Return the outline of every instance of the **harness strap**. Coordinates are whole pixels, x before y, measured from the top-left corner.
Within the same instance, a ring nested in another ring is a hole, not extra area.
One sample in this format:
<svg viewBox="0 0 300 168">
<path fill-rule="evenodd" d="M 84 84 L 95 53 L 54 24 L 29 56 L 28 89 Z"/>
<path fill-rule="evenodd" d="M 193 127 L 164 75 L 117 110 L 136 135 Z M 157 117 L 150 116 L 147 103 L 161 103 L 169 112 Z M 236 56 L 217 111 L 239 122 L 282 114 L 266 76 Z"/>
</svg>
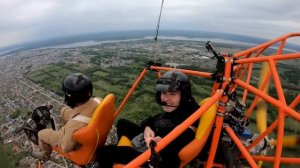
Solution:
<svg viewBox="0 0 300 168">
<path fill-rule="evenodd" d="M 88 124 L 91 120 L 91 118 L 89 117 L 87 117 L 79 114 L 77 115 L 73 118 L 71 119 L 74 120 L 81 122 L 86 123 Z M 99 105 L 101 101 L 101 100 L 94 98 L 92 99 L 97 102 Z"/>
<path fill-rule="evenodd" d="M 189 126 L 190 129 L 194 132 L 198 131 L 197 130 L 197 128 L 193 126 Z"/>
<path fill-rule="evenodd" d="M 72 120 L 81 121 L 79 122 L 87 123 L 87 124 L 92 120 L 90 119 L 92 118 L 81 115 L 77 115 L 73 118 L 72 119 Z"/>
<path fill-rule="evenodd" d="M 97 102 L 99 105 L 101 101 L 101 100 L 94 98 L 92 99 Z"/>
</svg>

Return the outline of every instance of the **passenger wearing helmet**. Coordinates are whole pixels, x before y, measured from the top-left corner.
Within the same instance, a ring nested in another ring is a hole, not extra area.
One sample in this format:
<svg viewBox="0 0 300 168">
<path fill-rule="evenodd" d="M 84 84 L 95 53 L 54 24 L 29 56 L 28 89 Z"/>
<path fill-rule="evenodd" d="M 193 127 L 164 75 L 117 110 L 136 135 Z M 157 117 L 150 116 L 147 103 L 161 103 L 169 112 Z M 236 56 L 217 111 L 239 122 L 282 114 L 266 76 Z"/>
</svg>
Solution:
<svg viewBox="0 0 300 168">
<path fill-rule="evenodd" d="M 68 152 L 74 150 L 77 146 L 76 142 L 72 138 L 72 134 L 77 130 L 87 125 L 93 114 L 97 106 L 100 102 L 102 98 L 92 98 L 93 88 L 91 80 L 86 76 L 80 73 L 75 73 L 67 76 L 64 80 L 62 85 L 62 89 L 65 95 L 65 99 L 64 100 L 67 106 L 66 106 L 61 109 L 61 116 L 64 120 L 65 124 L 62 128 L 58 130 L 46 129 L 42 130 L 38 133 L 39 141 L 39 146 L 42 151 L 41 156 L 36 157 L 41 157 L 48 159 L 52 152 L 52 147 L 58 146 L 62 152 Z M 32 155 L 36 156 L 36 152 Z"/>
<path fill-rule="evenodd" d="M 107 146 L 99 150 L 98 155 L 98 160 L 103 167 L 112 167 L 113 163 L 120 163 L 125 164 L 129 162 L 150 146 L 149 145 L 150 141 L 158 142 L 197 110 L 199 106 L 194 99 L 191 93 L 191 85 L 187 75 L 177 70 L 173 70 L 165 72 L 156 82 L 155 89 L 156 93 L 155 96 L 156 102 L 162 106 L 163 112 L 156 115 L 156 116 L 145 119 L 139 126 L 125 119 L 120 119 L 117 125 L 117 129 L 118 137 L 126 136 L 132 141 L 134 148 L 123 146 Z M 163 160 L 159 163 L 159 167 L 179 167 L 180 161 L 178 157 L 178 152 L 195 137 L 194 129 L 187 129 L 159 153 Z M 134 140 L 139 136 L 146 146 L 145 149 L 137 149 Z M 197 122 L 192 125 L 197 126 Z"/>
</svg>

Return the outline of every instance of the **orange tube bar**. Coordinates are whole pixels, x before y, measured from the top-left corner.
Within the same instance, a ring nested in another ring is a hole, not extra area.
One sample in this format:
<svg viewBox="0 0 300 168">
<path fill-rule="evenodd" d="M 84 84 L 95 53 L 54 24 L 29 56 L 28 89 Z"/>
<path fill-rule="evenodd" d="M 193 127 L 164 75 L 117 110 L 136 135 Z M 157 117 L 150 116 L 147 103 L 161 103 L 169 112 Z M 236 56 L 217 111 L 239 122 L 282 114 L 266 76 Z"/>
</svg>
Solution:
<svg viewBox="0 0 300 168">
<path fill-rule="evenodd" d="M 286 104 L 285 98 L 282 87 L 279 77 L 277 70 L 275 66 L 275 64 L 274 60 L 270 59 L 269 58 L 269 62 L 270 70 L 272 73 L 275 86 L 279 99 L 279 101 L 282 101 L 280 102 Z"/>
<path fill-rule="evenodd" d="M 265 137 L 270 134 L 270 132 L 274 130 L 275 126 L 276 128 L 278 124 L 278 119 L 276 119 L 267 129 L 266 131 L 265 131 L 258 137 L 248 146 L 247 147 L 246 149 L 249 150 L 257 144 Z M 300 94 L 298 94 L 298 95 L 294 100 L 289 106 L 290 108 L 294 108 L 300 101 Z M 284 117 L 288 116 L 287 115 L 286 113 Z"/>
<path fill-rule="evenodd" d="M 186 74 L 190 74 L 192 75 L 199 76 L 207 78 L 210 78 L 212 73 L 202 72 L 190 70 L 180 69 L 175 68 L 177 69 L 175 70 L 178 70 Z M 174 68 L 167 67 L 151 66 L 150 69 L 155 70 L 162 70 L 166 71 L 174 69 Z"/>
<path fill-rule="evenodd" d="M 258 167 L 257 165 L 249 153 L 244 146 L 240 140 L 235 134 L 233 130 L 228 126 L 229 127 L 225 127 L 225 129 L 229 135 L 235 143 L 240 150 L 242 155 L 243 155 L 248 162 L 252 168 L 254 167 Z"/>
<path fill-rule="evenodd" d="M 281 163 L 294 164 L 300 164 L 300 158 L 293 158 L 281 157 L 280 160 Z M 258 161 L 258 160 L 266 162 L 274 162 L 275 158 L 276 157 L 264 156 L 260 156 L 252 155 L 252 157 L 253 159 Z"/>
<path fill-rule="evenodd" d="M 257 57 L 262 54 L 262 52 L 266 50 L 269 46 L 267 46 L 265 47 L 260 49 L 260 51 L 254 56 Z"/>
<path fill-rule="evenodd" d="M 236 72 L 236 77 L 240 78 L 238 79 L 242 79 L 242 78 L 245 74 L 247 71 L 248 70 L 249 72 L 250 65 L 251 63 L 247 65 L 244 70 L 240 73 L 240 71 L 238 72 Z M 234 70 L 235 72 L 235 68 L 234 66 Z M 252 69 L 251 70 L 252 72 Z M 249 74 L 249 73 L 248 72 L 248 74 Z M 251 74 L 251 73 L 250 72 L 250 74 Z"/>
<path fill-rule="evenodd" d="M 295 106 L 298 105 L 300 101 L 300 94 L 298 94 L 298 95 L 290 105 L 291 108 L 297 107 Z"/>
<path fill-rule="evenodd" d="M 275 154 L 275 158 L 274 167 L 275 168 L 280 166 L 280 160 L 282 152 L 283 139 L 284 131 L 284 120 L 285 116 L 284 115 L 284 111 L 280 108 L 278 116 L 277 142 Z M 286 103 L 284 95 L 281 84 L 277 70 L 275 66 L 275 63 L 273 59 L 269 59 L 269 63 L 270 69 L 272 73 L 275 86 L 279 99 L 279 100 L 281 103 L 286 105 Z"/>
<path fill-rule="evenodd" d="M 255 56 L 251 58 L 257 57 L 260 56 L 262 52 L 266 50 L 269 46 L 266 46 L 262 48 L 255 54 Z M 248 53 L 246 57 L 247 58 L 248 58 L 255 52 L 257 51 L 253 51 L 253 52 Z M 235 56 L 234 58 L 236 58 Z"/>
<path fill-rule="evenodd" d="M 225 58 L 225 68 L 224 77 L 224 81 L 222 85 L 222 89 L 225 90 L 225 89 L 229 83 L 230 83 L 232 79 L 231 78 L 232 72 L 233 74 L 232 69 L 232 64 L 233 58 L 229 57 L 225 56 L 227 57 L 223 57 Z"/>
<path fill-rule="evenodd" d="M 259 136 L 248 146 L 247 147 L 246 149 L 249 150 L 256 145 L 265 137 L 271 133 L 271 131 L 273 131 L 278 124 L 278 120 L 274 121 L 267 129 L 268 130 L 266 130 Z"/>
<path fill-rule="evenodd" d="M 213 135 L 212 144 L 210 148 L 209 156 L 207 162 L 205 166 L 207 168 L 209 168 L 213 166 L 214 159 L 219 141 L 221 132 L 223 126 L 223 122 L 224 118 L 223 115 L 225 112 L 225 106 L 220 105 L 220 101 L 222 104 L 226 104 L 228 100 L 228 98 L 227 96 L 223 96 L 219 101 L 219 103 L 217 107 L 217 114 L 215 124 L 216 126 Z M 231 72 L 232 64 L 232 58 L 228 56 L 225 56 L 225 67 L 224 80 L 221 87 L 224 91 L 225 89 L 231 81 L 231 76 L 232 70 Z"/>
<path fill-rule="evenodd" d="M 234 82 L 242 87 L 247 89 L 260 97 L 266 101 L 270 103 L 279 108 L 283 108 L 284 111 L 291 116 L 297 120 L 300 121 L 300 114 L 286 105 L 282 105 L 282 103 L 278 100 L 277 100 L 270 96 L 257 89 L 250 85 L 248 85 L 244 82 L 238 79 L 235 79 Z"/>
<path fill-rule="evenodd" d="M 248 119 L 251 114 L 253 110 L 257 104 L 257 103 L 260 99 L 257 95 L 252 102 L 250 106 L 245 114 L 245 118 L 246 116 Z"/>
<path fill-rule="evenodd" d="M 211 90 L 210 96 L 214 95 L 217 91 L 219 87 L 220 83 L 216 82 L 214 82 L 214 83 Z"/>
<path fill-rule="evenodd" d="M 168 145 L 171 142 L 176 138 L 183 132 L 198 119 L 202 116 L 202 114 L 212 106 L 222 95 L 223 90 L 220 90 L 215 94 L 203 105 L 196 111 L 187 119 L 182 123 L 179 125 L 166 136 L 161 140 L 157 143 L 156 150 L 158 152 Z M 141 165 L 150 158 L 150 151 L 149 149 L 140 155 L 132 161 L 125 166 L 125 168 L 128 168 L 137 167 Z"/>
<path fill-rule="evenodd" d="M 282 110 L 280 108 L 278 118 L 277 137 L 277 141 L 275 153 L 275 157 L 274 168 L 276 168 L 280 166 L 280 160 L 282 152 L 283 141 L 284 129 L 284 114 Z"/>
<path fill-rule="evenodd" d="M 213 135 L 213 137 L 211 145 L 208 159 L 205 166 L 206 168 L 210 168 L 213 167 L 214 158 L 216 153 L 216 151 L 219 141 L 222 128 L 223 124 L 223 120 L 224 118 L 217 115 L 217 117 L 215 123 L 215 129 Z M 219 113 L 220 108 L 218 105 L 218 112 L 216 113 Z M 223 110 L 225 111 L 225 107 Z"/>
<path fill-rule="evenodd" d="M 242 64 L 251 63 L 267 61 L 268 59 L 279 60 L 284 60 L 300 58 L 300 54 L 298 53 L 294 53 L 290 54 L 276 55 L 267 56 L 264 56 L 252 58 L 247 58 L 239 60 L 236 60 L 235 63 Z"/>
<path fill-rule="evenodd" d="M 157 71 L 157 77 L 160 78 L 161 76 L 161 72 L 159 71 Z"/>
<path fill-rule="evenodd" d="M 260 100 L 258 96 L 256 94 L 254 101 L 252 102 L 245 115 L 247 117 L 249 117 L 251 114 L 258 101 Z M 271 72 L 270 70 L 264 79 L 261 86 L 260 86 L 259 90 L 263 91 L 265 88 L 267 84 L 268 83 L 271 76 Z"/>
<path fill-rule="evenodd" d="M 278 55 L 282 54 L 283 49 L 286 43 L 286 39 L 283 39 L 281 42 L 277 52 L 277 56 Z"/>
<path fill-rule="evenodd" d="M 38 163 L 38 168 L 42 168 L 42 161 L 39 160 Z"/>
<path fill-rule="evenodd" d="M 300 36 L 300 32 L 296 32 L 294 33 L 289 33 L 275 39 L 268 42 L 264 43 L 260 45 L 249 49 L 235 54 L 234 57 L 234 58 L 238 58 L 245 55 L 249 53 L 252 53 L 262 48 L 266 48 L 278 42 L 283 40 L 284 39 L 285 39 L 296 36 Z"/>
<path fill-rule="evenodd" d="M 233 69 L 234 71 L 238 71 L 243 68 L 242 64 L 238 65 L 236 65 Z"/>
<path fill-rule="evenodd" d="M 252 73 L 253 65 L 253 63 L 249 63 L 246 68 L 245 70 L 248 69 L 248 72 L 247 83 L 250 84 L 250 81 L 249 81 L 251 77 Z M 243 102 L 245 103 L 246 98 L 247 94 L 247 90 L 245 88 L 242 101 Z M 263 48 L 253 57 L 258 57 L 267 47 Z M 252 54 L 248 54 L 246 58 L 250 58 L 248 57 Z M 245 73 L 241 74 L 241 76 L 245 75 L 243 74 Z"/>
<path fill-rule="evenodd" d="M 122 102 L 119 106 L 117 110 L 114 115 L 115 119 L 116 118 L 125 104 L 130 96 L 133 92 L 139 83 L 145 75 L 147 71 L 147 70 L 145 67 L 137 79 L 134 83 L 133 85 L 125 97 Z"/>
</svg>

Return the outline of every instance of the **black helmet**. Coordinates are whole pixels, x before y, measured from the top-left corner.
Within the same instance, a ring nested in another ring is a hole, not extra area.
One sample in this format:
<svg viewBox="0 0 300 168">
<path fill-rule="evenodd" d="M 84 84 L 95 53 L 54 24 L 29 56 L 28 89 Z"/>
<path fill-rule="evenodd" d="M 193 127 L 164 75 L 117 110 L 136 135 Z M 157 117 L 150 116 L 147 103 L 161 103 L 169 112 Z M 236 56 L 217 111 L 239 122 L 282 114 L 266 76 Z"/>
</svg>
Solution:
<svg viewBox="0 0 300 168">
<path fill-rule="evenodd" d="M 69 75 L 65 78 L 63 83 L 62 85 L 62 89 L 65 94 L 65 100 L 64 100 L 67 105 L 73 108 L 79 103 L 83 103 L 85 102 L 92 96 L 93 92 L 93 88 L 91 80 L 86 76 L 80 73 L 76 73 Z"/>
<path fill-rule="evenodd" d="M 156 94 L 155 98 L 157 103 L 161 105 L 165 105 L 164 104 L 161 100 L 161 92 L 164 91 L 181 91 L 181 96 L 180 105 L 184 104 L 192 100 L 193 99 L 191 93 L 191 85 L 188 76 L 182 72 L 177 70 L 170 70 L 163 74 L 156 82 L 155 88 L 156 92 Z"/>
</svg>

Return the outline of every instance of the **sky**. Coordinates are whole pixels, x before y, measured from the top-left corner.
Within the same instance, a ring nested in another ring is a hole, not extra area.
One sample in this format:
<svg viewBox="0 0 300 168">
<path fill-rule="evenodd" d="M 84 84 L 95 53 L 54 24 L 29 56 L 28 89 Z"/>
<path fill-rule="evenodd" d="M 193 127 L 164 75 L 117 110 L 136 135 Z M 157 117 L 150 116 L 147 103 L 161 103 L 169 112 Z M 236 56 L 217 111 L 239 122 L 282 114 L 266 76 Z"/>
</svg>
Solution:
<svg viewBox="0 0 300 168">
<path fill-rule="evenodd" d="M 0 0 L 0 48 L 17 43 L 62 36 L 100 32 L 130 30 L 155 30 L 160 10 L 161 0 Z M 300 0 L 164 0 L 163 10 L 161 20 L 160 29 L 193 30 L 232 33 L 272 39 L 291 32 L 300 32 L 300 12 L 299 8 L 300 4 Z M 300 44 L 300 37 L 292 42 Z"/>
</svg>

